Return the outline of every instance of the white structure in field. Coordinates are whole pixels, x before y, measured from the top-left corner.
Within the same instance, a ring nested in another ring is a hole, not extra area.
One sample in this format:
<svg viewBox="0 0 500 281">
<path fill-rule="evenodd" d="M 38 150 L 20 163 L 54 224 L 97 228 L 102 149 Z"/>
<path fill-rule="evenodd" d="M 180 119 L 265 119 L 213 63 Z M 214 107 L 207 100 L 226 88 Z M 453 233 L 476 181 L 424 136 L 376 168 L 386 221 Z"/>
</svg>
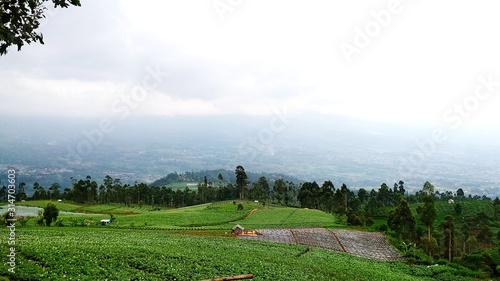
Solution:
<svg viewBox="0 0 500 281">
<path fill-rule="evenodd" d="M 104 219 L 100 220 L 101 225 L 111 224 L 109 223 L 111 223 L 111 220 L 109 219 Z"/>
</svg>

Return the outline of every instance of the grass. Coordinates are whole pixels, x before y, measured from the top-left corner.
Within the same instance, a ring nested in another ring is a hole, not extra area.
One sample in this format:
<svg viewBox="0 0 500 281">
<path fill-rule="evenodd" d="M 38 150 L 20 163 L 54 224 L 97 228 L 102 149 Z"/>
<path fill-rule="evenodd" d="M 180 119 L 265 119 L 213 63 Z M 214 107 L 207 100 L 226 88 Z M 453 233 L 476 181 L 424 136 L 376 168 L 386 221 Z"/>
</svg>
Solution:
<svg viewBox="0 0 500 281">
<path fill-rule="evenodd" d="M 36 201 L 17 202 L 16 205 L 38 207 L 43 208 L 49 203 L 53 203 L 62 211 L 85 213 L 113 214 L 120 214 L 124 215 L 145 213 L 151 211 L 152 207 L 147 205 L 142 207 L 136 206 L 132 206 L 128 207 L 120 204 L 101 204 L 85 205 L 66 202 L 58 202 L 54 200 L 40 200 Z"/>
<path fill-rule="evenodd" d="M 248 212 L 244 211 L 225 211 L 211 210 L 205 207 L 199 208 L 183 209 L 185 208 L 164 211 L 154 212 L 139 215 L 125 216 L 117 216 L 117 225 L 126 226 L 132 224 L 136 226 L 151 226 L 167 228 L 190 227 L 214 226 L 228 223 L 232 221 L 236 221 L 245 216 Z"/>
<path fill-rule="evenodd" d="M 347 254 L 313 248 L 306 252 L 306 246 L 243 240 L 226 237 L 198 237 L 187 235 L 172 235 L 168 232 L 160 231 L 129 230 L 88 228 L 54 228 L 31 228 L 19 229 L 16 235 L 16 267 L 15 280 L 199 280 L 250 273 L 254 273 L 254 280 L 407 280 L 473 280 L 459 275 L 470 273 L 447 266 L 431 267 L 417 267 L 398 262 L 383 262 L 354 257 Z M 0 274 L 7 274 L 8 264 L 0 263 Z M 7 245 L 3 242 L 0 247 L 1 252 L 7 252 Z"/>
<path fill-rule="evenodd" d="M 242 220 L 237 222 L 247 228 L 271 228 L 282 227 L 315 226 L 330 227 L 339 226 L 334 222 L 336 221 L 334 216 L 318 210 L 312 210 L 294 208 L 276 207 L 259 210 L 254 213 L 250 216 Z"/>
<path fill-rule="evenodd" d="M 54 200 L 38 200 L 36 201 L 16 202 L 16 205 L 23 206 L 27 206 L 44 208 L 48 203 L 52 203 L 56 205 L 61 211 L 75 212 L 77 210 L 82 207 L 82 205 L 72 204 L 74 203 L 62 202 L 58 202 Z"/>
<path fill-rule="evenodd" d="M 140 227 L 170 229 L 197 228 L 229 230 L 236 224 L 240 224 L 249 229 L 279 227 L 319 226 L 324 227 L 339 227 L 334 216 L 317 210 L 282 207 L 271 207 L 252 202 L 235 202 L 230 201 L 211 204 L 205 204 L 175 209 L 166 209 L 152 212 L 148 206 L 141 209 L 107 204 L 86 206 L 67 203 L 54 202 L 61 210 L 82 213 L 82 215 L 60 215 L 65 225 L 69 225 L 71 218 L 80 219 L 91 218 L 95 221 L 109 218 L 109 214 L 113 214 L 115 221 L 110 227 L 126 228 L 133 227 Z M 31 206 L 44 207 L 50 200 L 26 202 L 22 204 Z M 236 210 L 239 203 L 243 204 L 243 210 Z M 35 220 L 29 220 L 28 225 L 35 226 Z"/>
</svg>

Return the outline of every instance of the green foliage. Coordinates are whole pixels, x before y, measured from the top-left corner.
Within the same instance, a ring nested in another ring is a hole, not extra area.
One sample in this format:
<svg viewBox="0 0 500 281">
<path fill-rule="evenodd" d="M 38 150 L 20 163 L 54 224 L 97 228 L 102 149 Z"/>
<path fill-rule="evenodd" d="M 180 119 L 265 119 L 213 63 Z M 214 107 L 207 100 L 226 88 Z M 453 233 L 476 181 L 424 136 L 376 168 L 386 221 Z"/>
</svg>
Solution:
<svg viewBox="0 0 500 281">
<path fill-rule="evenodd" d="M 43 36 L 41 33 L 37 33 L 36 30 L 40 25 L 40 21 L 44 16 L 44 10 L 47 9 L 43 6 L 44 2 L 48 2 L 50 0 L 19 0 L 15 1 L 2 1 L 0 9 L 0 55 L 3 55 L 7 53 L 7 49 L 12 45 L 16 45 L 19 52 L 25 43 L 38 42 L 43 43 Z M 51 0 L 56 8 L 59 7 L 67 8 L 71 5 L 80 6 L 80 0 Z"/>
<path fill-rule="evenodd" d="M 242 200 L 245 198 L 245 191 L 247 183 L 248 177 L 244 169 L 241 165 L 238 165 L 235 170 L 236 182 L 239 194 L 239 199 Z"/>
<path fill-rule="evenodd" d="M 498 273 L 496 269 L 500 262 L 500 261 L 496 261 L 492 258 L 491 254 L 487 251 L 481 251 L 483 252 L 472 253 L 465 256 L 459 261 L 460 264 L 474 270 L 479 270 L 487 273 L 491 276 L 494 276 L 496 271 L 498 275 Z"/>
<path fill-rule="evenodd" d="M 424 194 L 434 196 L 434 187 L 430 182 L 426 181 L 423 186 L 422 191 Z"/>
<path fill-rule="evenodd" d="M 289 227 L 294 227 L 307 226 L 311 227 L 315 226 L 330 227 L 338 227 L 345 224 L 343 224 L 341 219 L 337 221 L 335 216 L 318 210 L 311 210 L 292 208 L 281 207 L 277 208 L 268 208 L 257 211 L 250 216 L 240 221 L 235 222 L 247 228 L 253 229 L 262 228 Z"/>
<path fill-rule="evenodd" d="M 24 226 L 22 227 L 26 226 L 28 222 L 31 218 L 32 217 L 29 217 L 21 216 L 17 218 L 17 222 L 22 226 Z"/>
<path fill-rule="evenodd" d="M 477 236 L 477 238 L 478 242 L 487 244 L 491 244 L 492 242 L 493 233 L 492 232 L 489 226 L 485 224 L 482 224 L 480 227 L 480 231 Z"/>
<path fill-rule="evenodd" d="M 462 214 L 462 205 L 458 203 L 456 203 L 454 209 L 455 213 L 457 216 Z"/>
<path fill-rule="evenodd" d="M 412 212 L 406 200 L 402 199 L 399 206 L 392 211 L 388 219 L 388 223 L 389 227 L 402 237 L 403 240 L 407 241 L 412 240 L 415 232 L 416 226 L 416 222 Z"/>
<path fill-rule="evenodd" d="M 468 239 L 467 237 L 466 244 L 467 248 L 467 252 L 471 253 L 477 251 L 480 247 L 480 246 L 476 238 L 477 237 L 471 236 Z"/>
<path fill-rule="evenodd" d="M 453 217 L 449 215 L 445 217 L 445 219 L 441 224 L 441 226 L 443 230 L 444 235 L 444 239 L 443 243 L 445 251 L 444 252 L 444 257 L 448 259 L 451 262 L 454 256 L 455 256 L 454 252 L 455 246 L 455 226 L 453 221 Z"/>
<path fill-rule="evenodd" d="M 11 212 L 4 212 L 6 213 L 2 214 L 0 219 L 1 225 L 7 225 L 11 223 L 6 220 L 13 219 L 14 217 Z"/>
<path fill-rule="evenodd" d="M 357 226 L 362 226 L 364 223 L 364 221 L 359 217 L 355 214 L 354 213 L 350 213 L 347 219 L 347 223 L 348 225 Z"/>
<path fill-rule="evenodd" d="M 371 226 L 374 224 L 374 219 L 372 217 L 368 217 L 365 222 L 366 226 L 370 227 Z"/>
<path fill-rule="evenodd" d="M 45 220 L 45 224 L 48 226 L 50 226 L 52 222 L 56 221 L 59 214 L 59 210 L 56 205 L 55 205 L 52 203 L 48 203 L 44 209 L 43 212 L 43 219 Z"/>
<path fill-rule="evenodd" d="M 16 247 L 18 262 L 14 279 L 19 280 L 148 280 L 199 280 L 250 273 L 254 274 L 254 281 L 265 280 L 385 280 L 389 281 L 420 280 L 470 280 L 473 273 L 445 265 L 427 267 L 407 265 L 401 262 L 384 262 L 356 257 L 347 254 L 314 248 L 308 251 L 306 246 L 218 237 L 201 237 L 181 235 L 167 235 L 159 231 L 126 231 L 95 228 L 71 228 L 39 229 L 33 228 L 18 234 L 23 243 Z M 7 263 L 1 263 L 0 268 L 1 272 L 7 272 Z M 1 244 L 0 250 L 5 253 L 7 245 Z"/>
<path fill-rule="evenodd" d="M 386 224 L 383 224 L 377 227 L 378 232 L 379 231 L 382 232 L 386 232 L 389 228 Z"/>
<path fill-rule="evenodd" d="M 420 216 L 420 221 L 425 225 L 428 227 L 428 240 L 431 239 L 431 230 L 434 222 L 437 216 L 437 213 L 434 202 L 434 195 L 432 194 L 430 195 L 426 195 L 424 198 L 424 203 Z M 433 190 L 433 186 L 432 188 L 428 186 L 424 185 L 424 190 Z M 427 182 L 426 182 L 426 184 L 431 184 Z"/>
<path fill-rule="evenodd" d="M 500 220 L 500 200 L 497 196 L 493 202 L 493 206 L 494 210 L 493 213 L 494 217 L 496 220 Z"/>
<path fill-rule="evenodd" d="M 427 237 L 422 237 L 421 239 L 422 247 L 427 254 L 432 257 L 435 254 L 439 251 L 439 248 L 437 240 L 434 237 L 430 237 L 430 239 Z"/>
</svg>

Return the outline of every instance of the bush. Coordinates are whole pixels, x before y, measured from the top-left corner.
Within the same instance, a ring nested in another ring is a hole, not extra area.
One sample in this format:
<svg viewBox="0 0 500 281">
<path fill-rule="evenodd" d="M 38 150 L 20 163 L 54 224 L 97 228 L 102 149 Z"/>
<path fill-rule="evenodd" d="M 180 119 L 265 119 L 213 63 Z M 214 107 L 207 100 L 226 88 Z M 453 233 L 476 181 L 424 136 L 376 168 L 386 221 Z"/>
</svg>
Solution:
<svg viewBox="0 0 500 281">
<path fill-rule="evenodd" d="M 50 226 L 52 222 L 56 221 L 59 214 L 59 210 L 56 205 L 52 203 L 48 203 L 44 209 L 43 212 L 43 219 L 44 219 L 47 226 Z"/>
<path fill-rule="evenodd" d="M 6 220 L 10 219 L 12 219 L 15 217 L 11 216 L 11 213 L 10 212 L 6 212 L 2 215 L 1 216 L 1 221 L 2 225 L 7 225 L 10 223 Z"/>
<path fill-rule="evenodd" d="M 63 219 L 57 219 L 57 221 L 55 223 L 56 226 L 59 227 L 63 227 L 64 226 L 63 223 Z"/>
<path fill-rule="evenodd" d="M 383 224 L 377 227 L 377 229 L 378 231 L 385 232 L 388 230 L 388 226 L 385 224 Z"/>
<path fill-rule="evenodd" d="M 408 251 L 405 255 L 406 258 L 408 258 L 408 261 L 413 264 L 424 265 L 431 265 L 435 264 L 434 260 L 425 253 L 423 249 L 417 248 L 412 251 Z"/>
<path fill-rule="evenodd" d="M 371 226 L 374 224 L 374 219 L 372 217 L 368 217 L 365 222 L 366 226 L 370 227 Z"/>
<path fill-rule="evenodd" d="M 463 257 L 461 261 L 461 264 L 471 269 L 475 270 L 479 270 L 487 273 L 491 275 L 493 275 L 496 270 L 498 266 L 498 265 L 492 257 L 491 254 L 486 251 L 482 251 L 484 252 L 469 254 Z"/>
<path fill-rule="evenodd" d="M 360 218 L 354 214 L 351 214 L 348 218 L 347 223 L 353 226 L 361 226 L 362 224 L 362 222 Z"/>
<path fill-rule="evenodd" d="M 28 217 L 20 216 L 17 220 L 17 222 L 19 222 L 21 226 L 26 226 L 28 221 L 29 221 L 30 217 Z"/>
</svg>

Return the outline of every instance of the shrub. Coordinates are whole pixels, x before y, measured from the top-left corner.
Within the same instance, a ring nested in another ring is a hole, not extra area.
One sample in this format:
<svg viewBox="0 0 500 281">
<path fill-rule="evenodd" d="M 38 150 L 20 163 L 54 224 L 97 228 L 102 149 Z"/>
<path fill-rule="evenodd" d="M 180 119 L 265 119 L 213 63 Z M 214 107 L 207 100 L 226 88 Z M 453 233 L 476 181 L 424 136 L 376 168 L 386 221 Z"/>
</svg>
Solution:
<svg viewBox="0 0 500 281">
<path fill-rule="evenodd" d="M 44 219 L 47 226 L 50 226 L 52 222 L 56 221 L 59 214 L 59 210 L 56 205 L 52 203 L 48 203 L 44 209 L 43 212 L 43 219 Z"/>
<path fill-rule="evenodd" d="M 361 226 L 362 224 L 362 222 L 360 218 L 354 214 L 351 214 L 348 218 L 347 223 L 354 226 Z"/>
<path fill-rule="evenodd" d="M 384 232 L 388 230 L 388 226 L 385 224 L 383 224 L 377 227 L 378 232 L 379 231 Z"/>
<path fill-rule="evenodd" d="M 19 222 L 21 226 L 26 226 L 28 221 L 29 221 L 30 217 L 28 217 L 20 216 L 17 220 L 17 222 Z"/>
<path fill-rule="evenodd" d="M 471 269 L 478 270 L 480 270 L 489 274 L 493 274 L 496 269 L 497 265 L 490 254 L 486 251 L 482 251 L 484 252 L 469 254 L 463 257 L 461 261 L 462 265 L 463 265 Z"/>
<path fill-rule="evenodd" d="M 11 216 L 11 213 L 9 212 L 5 212 L 1 217 L 1 221 L 2 225 L 7 225 L 10 223 L 6 221 L 9 219 L 13 219 L 15 217 Z"/>
</svg>

